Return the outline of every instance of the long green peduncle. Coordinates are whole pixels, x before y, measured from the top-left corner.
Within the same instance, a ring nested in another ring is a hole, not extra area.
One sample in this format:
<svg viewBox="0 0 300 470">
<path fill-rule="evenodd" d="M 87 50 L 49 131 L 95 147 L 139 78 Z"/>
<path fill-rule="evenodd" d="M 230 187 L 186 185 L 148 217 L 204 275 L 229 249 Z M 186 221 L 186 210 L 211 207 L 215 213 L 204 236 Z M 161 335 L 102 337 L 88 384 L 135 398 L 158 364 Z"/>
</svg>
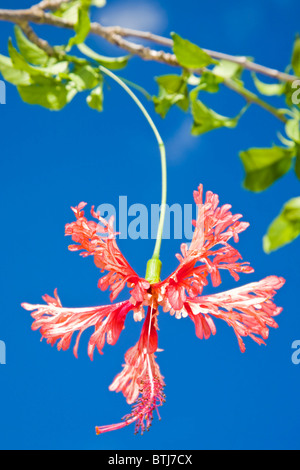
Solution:
<svg viewBox="0 0 300 470">
<path fill-rule="evenodd" d="M 160 213 L 160 217 L 155 246 L 152 258 L 148 261 L 146 275 L 145 277 L 151 284 L 159 282 L 162 263 L 159 259 L 164 225 L 166 209 L 167 195 L 167 176 L 166 153 L 165 147 L 162 139 L 151 117 L 141 102 L 133 92 L 122 79 L 121 79 L 108 69 L 100 65 L 99 68 L 102 72 L 111 78 L 116 82 L 124 89 L 137 105 L 140 109 L 148 122 L 153 131 L 158 142 L 161 160 L 162 178 L 162 191 Z"/>
</svg>

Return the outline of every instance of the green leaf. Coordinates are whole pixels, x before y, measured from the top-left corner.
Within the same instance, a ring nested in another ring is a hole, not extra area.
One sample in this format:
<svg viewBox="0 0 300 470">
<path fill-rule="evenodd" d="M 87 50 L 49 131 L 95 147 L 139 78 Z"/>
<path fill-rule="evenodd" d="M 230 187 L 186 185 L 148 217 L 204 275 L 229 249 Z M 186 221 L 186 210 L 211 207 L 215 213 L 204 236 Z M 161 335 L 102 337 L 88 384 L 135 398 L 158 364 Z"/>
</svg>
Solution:
<svg viewBox="0 0 300 470">
<path fill-rule="evenodd" d="M 103 109 L 103 85 L 101 84 L 93 90 L 89 96 L 87 98 L 87 104 L 93 109 L 101 112 Z"/>
<path fill-rule="evenodd" d="M 40 75 L 40 71 L 35 68 L 27 63 L 23 56 L 16 50 L 12 44 L 12 42 L 10 38 L 9 40 L 8 49 L 10 57 L 15 68 L 21 71 L 27 72 L 30 75 Z"/>
<path fill-rule="evenodd" d="M 105 6 L 106 4 L 106 0 L 92 0 L 91 5 L 94 6 L 98 7 L 100 8 Z"/>
<path fill-rule="evenodd" d="M 300 38 L 298 34 L 296 38 L 297 39 L 295 39 L 291 63 L 294 71 L 297 76 L 300 76 Z"/>
<path fill-rule="evenodd" d="M 296 147 L 296 155 L 295 168 L 295 172 L 298 179 L 300 180 L 300 147 L 298 144 Z"/>
<path fill-rule="evenodd" d="M 297 106 L 296 107 L 300 108 L 300 80 L 296 80 L 292 83 L 286 83 L 284 93 L 286 102 L 289 107 Z"/>
<path fill-rule="evenodd" d="M 68 77 L 74 83 L 75 87 L 79 91 L 81 91 L 94 88 L 98 85 L 101 78 L 100 72 L 96 69 L 89 65 L 76 66 L 74 72 L 70 73 Z"/>
<path fill-rule="evenodd" d="M 78 21 L 78 13 L 79 9 L 83 6 L 89 7 L 92 6 L 99 7 L 104 7 L 106 4 L 106 0 L 74 0 L 68 2 L 62 3 L 59 9 L 53 12 L 54 15 L 65 19 L 76 24 Z"/>
<path fill-rule="evenodd" d="M 266 235 L 263 240 L 263 244 L 265 252 L 269 253 L 276 250 L 281 247 L 291 242 L 295 239 L 300 235 L 300 197 L 298 197 L 290 200 L 285 204 L 281 213 L 273 222 L 270 226 Z"/>
<path fill-rule="evenodd" d="M 191 69 L 197 69 L 205 67 L 213 63 L 217 63 L 209 55 L 198 46 L 185 39 L 184 39 L 177 34 L 172 32 L 172 36 L 174 43 L 173 50 L 180 65 L 186 68 Z"/>
<path fill-rule="evenodd" d="M 197 136 L 203 134 L 212 130 L 224 127 L 231 128 L 235 128 L 239 121 L 240 115 L 234 118 L 230 118 L 219 114 L 204 105 L 204 103 L 198 100 L 192 103 L 192 112 L 194 120 L 192 128 L 192 135 Z"/>
<path fill-rule="evenodd" d="M 295 118 L 293 119 L 289 119 L 286 124 L 285 126 L 285 130 L 287 135 L 290 139 L 296 143 L 300 144 L 300 125 L 299 118 Z"/>
<path fill-rule="evenodd" d="M 294 148 L 286 148 L 274 146 L 273 148 L 254 148 L 241 152 L 240 156 L 246 173 L 246 177 L 244 183 L 244 187 L 250 191 L 259 192 L 265 190 L 286 173 L 290 170 L 295 150 Z"/>
<path fill-rule="evenodd" d="M 179 106 L 182 110 L 187 111 L 189 107 L 189 102 L 187 85 L 185 77 L 177 75 L 166 75 L 155 78 L 159 86 L 159 93 L 157 97 L 153 97 L 156 112 L 162 117 L 164 118 L 168 112 L 171 107 L 175 104 Z"/>
<path fill-rule="evenodd" d="M 6 81 L 15 85 L 28 85 L 31 83 L 31 79 L 30 75 L 26 72 L 21 71 L 15 68 L 11 59 L 0 54 L 0 71 L 3 77 Z"/>
<path fill-rule="evenodd" d="M 79 22 L 78 21 L 78 11 L 81 5 L 81 4 L 80 0 L 76 0 L 71 2 L 65 3 L 63 3 L 58 10 L 53 13 L 56 16 L 63 18 L 68 21 L 75 23 Z"/>
<path fill-rule="evenodd" d="M 123 68 L 126 67 L 127 63 L 131 56 L 128 55 L 119 57 L 112 57 L 114 58 L 104 56 L 97 53 L 84 44 L 79 44 L 77 47 L 83 54 L 90 58 L 94 60 L 101 65 L 102 65 L 112 70 L 118 70 Z"/>
<path fill-rule="evenodd" d="M 270 84 L 265 83 L 259 80 L 255 74 L 253 73 L 252 75 L 254 83 L 257 89 L 262 95 L 269 96 L 280 96 L 284 93 L 286 86 L 286 85 L 282 83 Z"/>
<path fill-rule="evenodd" d="M 221 60 L 218 65 L 216 65 L 213 69 L 213 73 L 218 76 L 227 79 L 225 78 L 236 79 L 234 78 L 240 79 L 243 70 L 240 65 L 229 61 L 223 60 Z"/>
<path fill-rule="evenodd" d="M 57 76 L 61 74 L 64 74 L 68 72 L 69 64 L 69 63 L 66 59 L 65 61 L 61 61 L 53 64 L 46 67 L 40 68 L 42 67 L 36 67 L 35 69 L 44 75 L 50 75 Z"/>
<path fill-rule="evenodd" d="M 30 41 L 24 34 L 19 26 L 15 26 L 14 30 L 17 43 L 20 52 L 24 59 L 29 63 L 35 65 L 43 66 L 47 65 L 48 61 L 49 61 L 49 57 L 45 51 Z"/>
<path fill-rule="evenodd" d="M 245 111 L 246 107 L 240 112 L 238 116 L 232 118 L 221 115 L 217 113 L 213 110 L 207 107 L 204 103 L 197 99 L 198 95 L 201 90 L 201 83 L 199 86 L 193 89 L 190 93 L 190 97 L 192 105 L 192 113 L 194 120 L 192 128 L 191 133 L 196 136 L 203 134 L 212 130 L 224 127 L 231 128 L 236 127 L 240 118 Z"/>
<path fill-rule="evenodd" d="M 12 44 L 11 39 L 9 41 L 8 48 L 9 52 L 14 68 L 21 71 L 26 72 L 32 77 L 40 76 L 47 77 L 56 76 L 60 74 L 64 74 L 68 72 L 69 62 L 67 61 L 55 62 L 47 67 L 35 67 L 27 63 L 24 57 L 16 50 Z"/>
<path fill-rule="evenodd" d="M 207 71 L 202 74 L 198 88 L 199 91 L 205 91 L 211 93 L 215 93 L 219 91 L 220 85 L 224 80 L 224 78 L 220 76 L 214 74 L 214 73 Z"/>
<path fill-rule="evenodd" d="M 9 54 L 11 58 L 14 68 L 27 73 L 32 77 L 37 76 L 42 76 L 49 77 L 52 75 L 58 75 L 61 73 L 66 73 L 68 69 L 69 63 L 66 61 L 58 62 L 53 64 L 48 67 L 35 67 L 27 63 L 24 57 L 16 50 L 12 44 L 11 40 L 10 38 L 8 46 Z"/>
<path fill-rule="evenodd" d="M 287 147 L 294 147 L 295 143 L 292 141 L 283 136 L 280 132 L 277 132 L 277 136 L 281 143 Z"/>
<path fill-rule="evenodd" d="M 35 83 L 31 85 L 27 86 L 18 86 L 18 90 L 23 101 L 29 104 L 35 105 L 39 105 L 48 109 L 56 111 L 60 110 L 65 107 L 67 103 L 68 103 L 72 100 L 76 93 L 76 91 L 71 89 L 65 84 L 59 82 L 54 79 L 48 78 L 49 79 L 43 78 L 42 83 Z"/>
<path fill-rule="evenodd" d="M 90 16 L 89 11 L 90 1 L 86 2 L 81 0 L 81 5 L 78 11 L 78 19 L 75 25 L 74 30 L 75 28 L 76 35 L 69 40 L 68 51 L 73 45 L 77 45 L 83 43 L 88 35 L 90 31 Z"/>
</svg>

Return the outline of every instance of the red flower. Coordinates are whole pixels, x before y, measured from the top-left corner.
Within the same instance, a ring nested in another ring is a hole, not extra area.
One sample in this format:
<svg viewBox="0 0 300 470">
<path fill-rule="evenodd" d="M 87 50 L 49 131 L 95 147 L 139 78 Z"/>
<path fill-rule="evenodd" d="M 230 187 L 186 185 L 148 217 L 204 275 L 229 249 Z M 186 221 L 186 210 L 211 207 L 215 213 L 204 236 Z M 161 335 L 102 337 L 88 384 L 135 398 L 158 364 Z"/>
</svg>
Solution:
<svg viewBox="0 0 300 470">
<path fill-rule="evenodd" d="M 113 218 L 108 222 L 92 209 L 92 216 L 98 221 L 88 221 L 84 215 L 85 202 L 73 209 L 77 220 L 66 226 L 66 235 L 70 235 L 75 244 L 68 247 L 72 251 L 81 251 L 81 256 L 93 256 L 96 266 L 107 273 L 99 280 L 99 287 L 103 290 L 110 288 L 112 302 L 127 284 L 130 289 L 130 298 L 126 301 L 105 306 L 75 309 L 63 308 L 56 292 L 54 299 L 47 295 L 43 298 L 47 304 L 39 305 L 22 304 L 24 308 L 33 312 L 33 330 L 40 329 L 42 335 L 52 346 L 58 341 L 58 349 L 68 350 L 74 333 L 78 333 L 74 349 L 76 357 L 81 334 L 89 327 L 95 327 L 88 345 L 88 355 L 92 359 L 96 347 L 101 355 L 106 342 L 112 345 L 116 343 L 124 326 L 127 315 L 132 310 L 135 321 L 141 321 L 144 317 L 144 306 L 148 309 L 138 343 L 126 353 L 123 369 L 110 386 L 110 390 L 122 392 L 129 404 L 134 404 L 132 413 L 126 416 L 121 423 L 96 428 L 97 434 L 121 428 L 135 422 L 136 431 L 148 429 L 153 419 L 153 413 L 164 401 L 163 389 L 164 381 L 157 364 L 155 354 L 158 350 L 157 319 L 159 306 L 179 318 L 189 316 L 194 323 L 197 337 L 207 339 L 216 333 L 215 319 L 220 318 L 233 328 L 238 340 L 241 351 L 246 351 L 242 337 L 250 337 L 259 344 L 265 344 L 270 328 L 278 326 L 274 319 L 283 310 L 274 304 L 272 300 L 277 290 L 283 286 L 284 279 L 274 276 L 225 292 L 212 295 L 202 295 L 203 289 L 210 280 L 215 288 L 221 284 L 221 270 L 228 270 L 235 280 L 239 280 L 239 273 L 252 273 L 253 269 L 242 260 L 240 253 L 228 243 L 231 238 L 238 242 L 240 233 L 248 227 L 248 223 L 240 222 L 241 215 L 232 215 L 230 205 L 219 206 L 219 197 L 208 191 L 203 202 L 203 189 L 201 184 L 193 194 L 198 210 L 197 220 L 193 222 L 195 228 L 190 247 L 182 243 L 181 254 L 177 255 L 179 266 L 165 281 L 153 283 L 139 277 L 131 267 L 118 248 L 113 227 Z"/>
</svg>

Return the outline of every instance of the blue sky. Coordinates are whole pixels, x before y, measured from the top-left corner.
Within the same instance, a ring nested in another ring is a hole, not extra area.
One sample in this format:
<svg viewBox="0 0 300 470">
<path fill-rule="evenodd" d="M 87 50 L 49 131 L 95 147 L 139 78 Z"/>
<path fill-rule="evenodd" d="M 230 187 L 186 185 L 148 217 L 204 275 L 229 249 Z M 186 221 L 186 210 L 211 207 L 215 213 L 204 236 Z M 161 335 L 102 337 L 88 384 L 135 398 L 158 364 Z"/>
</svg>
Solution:
<svg viewBox="0 0 300 470">
<path fill-rule="evenodd" d="M 105 95 L 105 113 L 99 114 L 87 108 L 84 97 L 80 96 L 63 111 L 56 113 L 23 104 L 13 86 L 7 85 L 7 104 L 0 106 L 1 132 L 1 184 L 2 218 L 1 243 L 2 248 L 0 338 L 7 346 L 7 365 L 0 365 L 0 449 L 299 449 L 299 403 L 300 367 L 292 364 L 292 341 L 300 339 L 299 290 L 299 241 L 269 256 L 263 253 L 261 240 L 269 224 L 286 200 L 299 195 L 299 183 L 291 172 L 265 193 L 253 194 L 242 189 L 243 172 L 238 156 L 238 151 L 254 146 L 271 146 L 281 125 L 276 120 L 256 107 L 251 108 L 235 130 L 219 130 L 197 138 L 189 136 L 190 118 L 174 108 L 165 121 L 153 113 L 152 104 L 146 103 L 166 143 L 168 158 L 169 203 L 192 203 L 192 193 L 201 181 L 205 187 L 219 194 L 222 203 L 232 203 L 234 212 L 242 213 L 251 226 L 242 236 L 238 249 L 255 268 L 255 274 L 243 276 L 239 284 L 258 280 L 270 274 L 282 275 L 288 281 L 276 299 L 285 310 L 279 318 L 280 329 L 271 332 L 267 347 L 260 347 L 248 339 L 246 354 L 240 353 L 233 331 L 218 321 L 218 335 L 207 341 L 197 340 L 191 320 L 178 321 L 163 312 L 160 316 L 159 347 L 164 350 L 158 358 L 166 383 L 167 402 L 161 410 L 162 421 L 155 420 L 150 432 L 141 437 L 133 434 L 133 428 L 96 437 L 93 427 L 117 421 L 130 410 L 122 395 L 108 392 L 108 386 L 121 368 L 125 351 L 137 341 L 140 327 L 129 318 L 117 346 L 105 348 L 104 356 L 97 356 L 92 364 L 86 354 L 88 334 L 82 338 L 77 361 L 71 351 L 60 352 L 41 341 L 39 333 L 30 331 L 31 317 L 19 306 L 23 301 L 38 303 L 45 292 L 51 294 L 56 286 L 63 303 L 73 307 L 100 305 L 108 302 L 108 295 L 97 290 L 98 271 L 90 259 L 85 260 L 67 250 L 68 241 L 64 237 L 64 224 L 74 219 L 69 207 L 83 200 L 95 205 L 106 203 L 117 205 L 119 195 L 128 195 L 128 203 L 158 204 L 160 197 L 160 168 L 157 147 L 150 130 L 129 98 L 112 82 Z M 109 0 L 107 10 L 100 11 L 99 18 L 106 24 L 125 24 L 163 34 L 175 31 L 204 47 L 230 53 L 254 56 L 257 62 L 283 70 L 289 61 L 293 39 L 299 25 L 300 6 L 297 0 L 214 1 L 129 1 Z M 137 82 L 154 94 L 157 90 L 152 76 L 170 72 L 164 65 L 145 63 L 135 57 L 122 75 Z M 120 247 L 137 272 L 144 276 L 145 265 L 153 250 L 153 240 L 120 240 Z M 244 102 L 230 92 L 208 99 L 218 112 L 235 116 Z M 179 240 L 164 240 L 162 249 L 163 278 L 177 266 L 175 257 L 180 245 Z M 0 53 L 6 53 L 8 36 L 13 34 L 11 25 L 0 24 Z M 37 29 L 52 42 L 62 42 L 68 36 L 50 28 Z M 93 37 L 88 44 L 102 53 L 121 53 Z M 226 276 L 218 291 L 235 287 L 235 282 Z M 13 1 L 13 8 L 29 7 L 31 1 Z M 12 7 L 11 2 L 1 1 L 1 8 Z"/>
</svg>

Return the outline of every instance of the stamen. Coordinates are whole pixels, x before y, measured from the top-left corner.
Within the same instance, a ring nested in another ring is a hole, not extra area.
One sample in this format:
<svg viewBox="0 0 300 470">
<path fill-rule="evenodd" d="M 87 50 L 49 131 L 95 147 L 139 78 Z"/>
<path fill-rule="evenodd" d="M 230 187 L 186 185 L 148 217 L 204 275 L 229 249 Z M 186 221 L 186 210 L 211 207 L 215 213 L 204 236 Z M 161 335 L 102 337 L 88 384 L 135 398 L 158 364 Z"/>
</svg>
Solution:
<svg viewBox="0 0 300 470">
<path fill-rule="evenodd" d="M 152 370 L 150 357 L 147 354 L 147 374 L 141 384 L 141 395 L 132 408 L 132 412 L 124 417 L 124 421 L 120 423 L 106 426 L 96 427 L 96 434 L 98 435 L 123 428 L 135 422 L 135 434 L 141 433 L 142 435 L 146 430 L 148 431 L 152 423 L 154 410 L 156 409 L 159 419 L 161 419 L 158 411 L 158 407 L 162 406 L 165 401 L 165 397 L 163 390 L 164 385 L 159 377 L 153 375 Z"/>
</svg>

